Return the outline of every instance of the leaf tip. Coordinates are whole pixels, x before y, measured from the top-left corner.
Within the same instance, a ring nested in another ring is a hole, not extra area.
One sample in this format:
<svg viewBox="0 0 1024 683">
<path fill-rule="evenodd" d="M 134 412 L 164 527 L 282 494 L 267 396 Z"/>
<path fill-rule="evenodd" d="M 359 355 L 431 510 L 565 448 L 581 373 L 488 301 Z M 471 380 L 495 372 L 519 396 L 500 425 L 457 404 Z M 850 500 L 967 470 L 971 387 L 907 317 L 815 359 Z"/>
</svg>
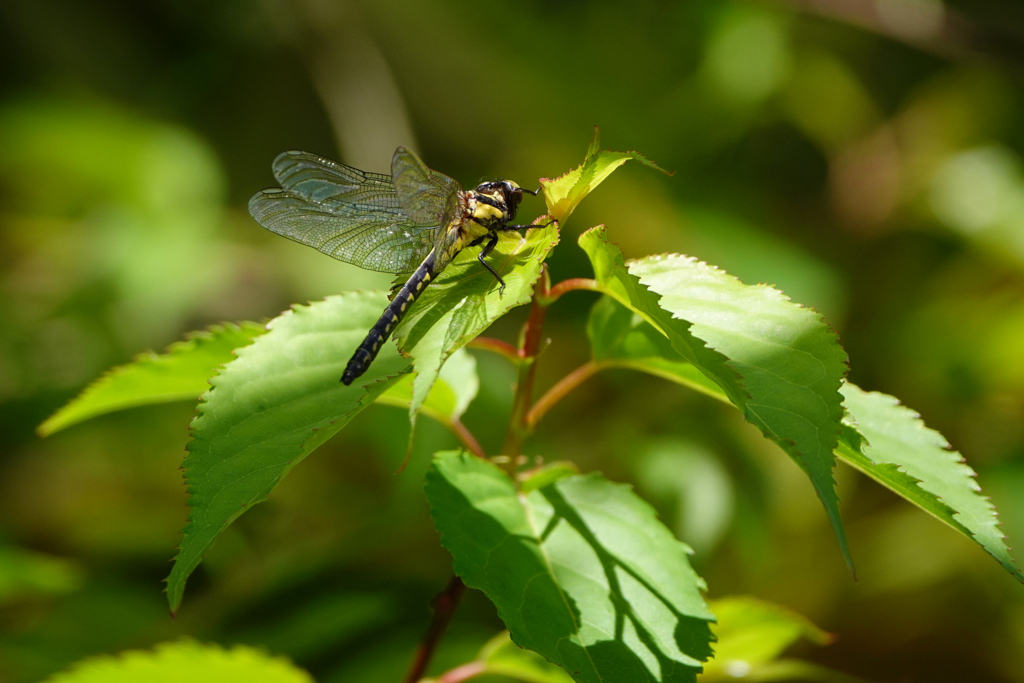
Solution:
<svg viewBox="0 0 1024 683">
<path fill-rule="evenodd" d="M 53 415 L 37 426 L 35 430 L 36 435 L 40 438 L 45 438 L 59 430 L 59 426 L 55 428 L 54 425 L 54 421 L 55 415 Z"/>
</svg>

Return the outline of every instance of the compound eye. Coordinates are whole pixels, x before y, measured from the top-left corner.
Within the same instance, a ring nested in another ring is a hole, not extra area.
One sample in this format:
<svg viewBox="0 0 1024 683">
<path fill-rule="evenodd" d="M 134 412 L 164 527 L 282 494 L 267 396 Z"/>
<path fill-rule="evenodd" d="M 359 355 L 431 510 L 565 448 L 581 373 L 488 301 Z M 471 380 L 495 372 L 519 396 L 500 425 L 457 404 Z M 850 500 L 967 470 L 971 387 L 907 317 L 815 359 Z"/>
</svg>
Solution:
<svg viewBox="0 0 1024 683">
<path fill-rule="evenodd" d="M 506 200 L 513 201 L 517 201 L 521 200 L 522 194 L 521 188 L 515 183 L 511 181 L 500 181 L 501 191 Z"/>
</svg>

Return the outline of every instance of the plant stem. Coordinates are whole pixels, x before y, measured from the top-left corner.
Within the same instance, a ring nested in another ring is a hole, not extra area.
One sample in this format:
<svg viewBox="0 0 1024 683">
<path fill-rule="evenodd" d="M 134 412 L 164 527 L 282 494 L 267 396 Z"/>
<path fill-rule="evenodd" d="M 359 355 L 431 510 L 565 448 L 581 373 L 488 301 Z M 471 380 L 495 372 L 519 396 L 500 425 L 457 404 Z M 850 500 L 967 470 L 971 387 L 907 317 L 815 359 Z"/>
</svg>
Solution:
<svg viewBox="0 0 1024 683">
<path fill-rule="evenodd" d="M 543 299 L 543 303 L 546 307 L 555 301 L 564 294 L 571 291 L 583 290 L 592 291 L 600 291 L 599 286 L 596 280 L 588 278 L 575 278 L 562 281 L 547 291 Z"/>
<path fill-rule="evenodd" d="M 483 662 L 477 661 L 473 661 L 450 670 L 439 676 L 435 679 L 437 683 L 461 683 L 476 677 L 486 672 L 486 666 Z"/>
<path fill-rule="evenodd" d="M 536 367 L 536 357 L 540 347 L 544 320 L 547 308 L 544 302 L 548 297 L 550 285 L 548 273 L 545 267 L 537 284 L 528 318 L 524 325 L 520 347 L 517 354 L 519 365 L 518 379 L 509 426 L 503 448 L 503 452 L 509 459 L 510 474 L 514 476 L 523 441 L 530 432 L 530 428 L 526 420 L 531 407 Z"/>
<path fill-rule="evenodd" d="M 603 368 L 604 364 L 591 360 L 564 377 L 555 385 L 548 390 L 533 406 L 526 417 L 526 424 L 529 430 L 533 431 L 538 423 L 550 408 L 572 391 Z"/>
<path fill-rule="evenodd" d="M 465 586 L 459 577 L 454 576 L 445 589 L 433 599 L 434 614 L 425 636 L 417 651 L 406 679 L 406 683 L 415 683 L 422 678 L 429 663 L 443 634 L 451 620 L 458 602 L 465 591 Z"/>
<path fill-rule="evenodd" d="M 519 349 L 512 345 L 504 341 L 492 338 L 482 337 L 478 337 L 469 342 L 467 346 L 471 348 L 477 348 L 493 352 L 503 356 L 514 362 L 518 363 L 519 359 Z"/>
<path fill-rule="evenodd" d="M 456 417 L 447 422 L 451 431 L 460 439 L 467 450 L 477 457 L 483 459 L 487 457 L 485 452 L 470 430 Z"/>
</svg>

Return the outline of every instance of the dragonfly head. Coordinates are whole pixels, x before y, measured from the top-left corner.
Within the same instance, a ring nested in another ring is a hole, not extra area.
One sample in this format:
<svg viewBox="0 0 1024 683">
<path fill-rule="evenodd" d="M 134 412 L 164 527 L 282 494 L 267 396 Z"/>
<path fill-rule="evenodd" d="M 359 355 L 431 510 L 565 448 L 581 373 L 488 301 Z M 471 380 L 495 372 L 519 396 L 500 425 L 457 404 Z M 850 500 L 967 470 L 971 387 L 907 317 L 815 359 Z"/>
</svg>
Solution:
<svg viewBox="0 0 1024 683">
<path fill-rule="evenodd" d="M 498 180 L 483 183 L 477 186 L 475 191 L 479 200 L 484 197 L 483 202 L 488 205 L 499 210 L 502 214 L 502 221 L 510 221 L 514 219 L 524 191 L 518 184 L 510 180 Z"/>
</svg>

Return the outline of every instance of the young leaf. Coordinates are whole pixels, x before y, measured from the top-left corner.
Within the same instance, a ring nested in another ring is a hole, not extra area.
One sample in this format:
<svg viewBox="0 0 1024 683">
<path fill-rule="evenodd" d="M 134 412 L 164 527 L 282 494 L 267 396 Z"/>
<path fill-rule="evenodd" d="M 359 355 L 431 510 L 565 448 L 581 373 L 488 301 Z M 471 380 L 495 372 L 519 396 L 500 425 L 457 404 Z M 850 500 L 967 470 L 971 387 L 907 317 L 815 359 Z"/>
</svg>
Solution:
<svg viewBox="0 0 1024 683">
<path fill-rule="evenodd" d="M 780 606 L 748 597 L 732 597 L 711 602 L 718 619 L 714 630 L 718 639 L 715 659 L 707 664 L 702 681 L 779 681 L 783 680 L 818 681 L 825 683 L 865 683 L 860 679 L 804 661 L 780 658 L 787 648 L 802 639 L 820 646 L 830 644 L 832 636 L 817 627 L 804 617 Z"/>
<path fill-rule="evenodd" d="M 477 260 L 479 253 L 476 249 L 465 249 L 424 292 L 395 332 L 400 348 L 413 357 L 416 372 L 410 412 L 415 413 L 423 403 L 442 365 L 451 354 L 477 336 L 492 323 L 513 308 L 530 302 L 534 284 L 539 276 L 545 259 L 558 240 L 557 224 L 552 224 L 542 229 L 531 229 L 519 240 L 507 234 L 488 257 L 488 262 L 504 279 L 507 288 L 502 293 L 495 279 Z"/>
<path fill-rule="evenodd" d="M 172 344 L 163 354 L 147 353 L 138 355 L 131 363 L 111 369 L 40 425 L 36 431 L 44 437 L 72 425 L 105 413 L 151 404 L 195 399 L 208 388 L 207 382 L 217 368 L 233 359 L 232 351 L 250 343 L 252 339 L 264 333 L 265 327 L 256 323 L 243 322 L 238 324 L 229 323 L 191 334 L 183 341 Z"/>
<path fill-rule="evenodd" d="M 635 160 L 653 169 L 670 174 L 666 171 L 636 152 L 617 152 L 600 150 L 599 133 L 595 125 L 594 134 L 584 161 L 580 166 L 554 179 L 542 178 L 540 181 L 550 216 L 563 223 L 581 201 L 620 166 L 629 160 Z"/>
<path fill-rule="evenodd" d="M 590 257 L 600 289 L 637 313 L 667 337 L 675 350 L 718 385 L 753 425 L 782 448 L 809 476 L 836 534 L 843 555 L 851 570 L 853 566 L 839 512 L 839 503 L 832 474 L 842 412 L 839 388 L 846 370 L 846 356 L 833 333 L 815 313 L 790 302 L 778 291 L 766 286 L 747 286 L 722 271 L 690 258 L 675 255 L 651 257 L 624 265 L 620 251 L 605 240 L 603 228 L 586 232 L 579 241 Z"/>
<path fill-rule="evenodd" d="M 597 475 L 567 476 L 527 493 L 518 492 L 510 479 L 492 463 L 460 453 L 438 453 L 427 476 L 426 492 L 443 545 L 453 554 L 455 571 L 468 586 L 485 591 L 519 646 L 533 650 L 561 666 L 577 681 L 693 681 L 711 652 L 709 623 L 714 618 L 701 596 L 704 585 L 686 561 L 689 550 L 658 521 L 652 508 L 625 486 L 610 482 Z"/>
<path fill-rule="evenodd" d="M 288 311 L 268 324 L 268 332 L 237 353 L 238 357 L 213 379 L 191 426 L 193 437 L 183 466 L 190 495 L 190 517 L 166 587 L 172 611 L 180 605 L 186 579 L 218 536 L 235 518 L 266 497 L 293 466 L 333 435 L 388 388 L 409 365 L 392 344 L 386 344 L 366 374 L 350 387 L 339 382 L 351 349 L 356 347 L 387 303 L 383 293 L 349 293 Z"/>
<path fill-rule="evenodd" d="M 727 671 L 736 662 L 743 662 L 748 668 L 777 659 L 787 648 L 802 638 L 819 645 L 825 645 L 833 641 L 829 634 L 817 627 L 804 617 L 780 606 L 750 597 L 739 596 L 712 601 L 712 607 L 717 617 L 717 624 L 713 629 L 718 639 L 715 660 L 708 665 L 708 674 L 717 669 Z"/>
<path fill-rule="evenodd" d="M 854 385 L 847 383 L 842 390 L 849 415 L 848 422 L 863 438 L 854 442 L 853 438 L 845 439 L 841 451 L 849 463 L 947 524 L 974 539 L 1018 581 L 1024 582 L 1024 576 L 1014 562 L 1004 541 L 1005 537 L 1000 531 L 994 507 L 980 492 L 975 473 L 939 433 L 926 427 L 915 412 L 900 405 L 895 398 L 881 393 L 863 391 Z M 911 485 L 906 482 L 908 475 L 915 480 Z"/>
<path fill-rule="evenodd" d="M 136 683 L 142 681 L 157 683 L 168 681 L 259 681 L 263 683 L 313 683 L 313 677 L 282 657 L 271 656 L 258 649 L 239 645 L 226 649 L 216 645 L 207 645 L 184 640 L 179 642 L 158 644 L 153 651 L 127 651 L 114 656 L 103 655 L 80 661 L 67 671 L 49 677 L 45 683 Z"/>
</svg>

